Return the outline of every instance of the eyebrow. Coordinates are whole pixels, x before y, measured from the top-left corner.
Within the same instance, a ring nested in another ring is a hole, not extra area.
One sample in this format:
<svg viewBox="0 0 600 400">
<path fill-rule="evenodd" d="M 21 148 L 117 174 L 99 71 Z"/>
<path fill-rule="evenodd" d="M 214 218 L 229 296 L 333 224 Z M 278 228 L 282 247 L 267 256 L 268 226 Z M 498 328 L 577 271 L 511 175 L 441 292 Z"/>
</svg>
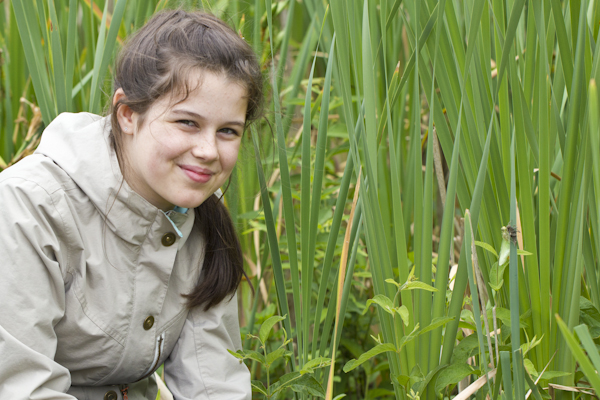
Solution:
<svg viewBox="0 0 600 400">
<path fill-rule="evenodd" d="M 201 120 L 207 119 L 203 116 L 199 114 L 189 110 L 181 109 L 174 109 L 173 108 L 172 113 L 181 115 L 185 115 L 193 118 Z M 234 120 L 233 121 L 229 121 L 224 124 L 225 125 L 233 125 L 237 126 L 244 127 L 245 125 L 244 121 Z"/>
</svg>

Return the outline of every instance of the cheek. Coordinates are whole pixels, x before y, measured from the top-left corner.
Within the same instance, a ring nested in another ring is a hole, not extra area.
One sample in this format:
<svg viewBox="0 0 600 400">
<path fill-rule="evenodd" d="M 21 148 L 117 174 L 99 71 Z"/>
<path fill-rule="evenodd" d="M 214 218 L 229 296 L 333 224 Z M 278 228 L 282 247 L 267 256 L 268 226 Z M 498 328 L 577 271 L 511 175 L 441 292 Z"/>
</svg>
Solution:
<svg viewBox="0 0 600 400">
<path fill-rule="evenodd" d="M 237 161 L 240 147 L 240 142 L 227 147 L 222 153 L 221 157 L 222 157 L 223 168 L 231 172 L 235 165 Z"/>
<path fill-rule="evenodd" d="M 159 140 L 154 142 L 152 148 L 148 153 L 148 162 L 155 168 L 159 168 L 163 169 L 170 168 L 181 155 L 185 153 L 187 148 L 181 140 Z"/>
<path fill-rule="evenodd" d="M 179 133 L 165 126 L 159 125 L 150 129 L 150 135 L 146 135 L 147 144 L 149 152 L 147 152 L 160 161 L 172 160 L 185 153 L 190 146 L 190 144 L 186 136 Z"/>
</svg>

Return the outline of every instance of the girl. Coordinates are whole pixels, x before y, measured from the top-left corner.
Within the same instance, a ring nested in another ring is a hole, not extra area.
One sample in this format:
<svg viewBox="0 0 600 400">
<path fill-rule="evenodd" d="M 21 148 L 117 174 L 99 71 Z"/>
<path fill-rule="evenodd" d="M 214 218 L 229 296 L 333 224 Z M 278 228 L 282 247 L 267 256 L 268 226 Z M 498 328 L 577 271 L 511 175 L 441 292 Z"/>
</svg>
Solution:
<svg viewBox="0 0 600 400">
<path fill-rule="evenodd" d="M 209 15 L 172 10 L 155 16 L 123 47 L 115 71 L 115 89 L 109 118 L 88 114 L 62 114 L 45 129 L 38 151 L 0 174 L 0 334 L 0 399 L 87 399 L 92 400 L 155 399 L 158 390 L 152 373 L 164 363 L 166 384 L 176 399 L 250 399 L 250 376 L 246 366 L 226 352 L 241 347 L 235 292 L 243 274 L 241 252 L 231 220 L 218 196 L 234 168 L 244 128 L 260 116 L 263 95 L 261 70 L 251 48 L 223 22 Z"/>
</svg>

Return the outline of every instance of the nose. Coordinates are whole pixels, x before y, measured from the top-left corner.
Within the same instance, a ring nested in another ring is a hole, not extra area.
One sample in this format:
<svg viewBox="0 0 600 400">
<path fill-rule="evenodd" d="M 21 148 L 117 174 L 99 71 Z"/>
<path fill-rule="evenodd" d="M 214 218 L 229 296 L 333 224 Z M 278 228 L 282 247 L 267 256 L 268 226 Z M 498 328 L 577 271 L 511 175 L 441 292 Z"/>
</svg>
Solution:
<svg viewBox="0 0 600 400">
<path fill-rule="evenodd" d="M 206 161 L 210 161 L 217 160 L 219 156 L 218 149 L 218 145 L 216 131 L 212 129 L 206 129 L 195 136 L 193 145 L 192 150 L 192 155 L 197 158 Z"/>
</svg>

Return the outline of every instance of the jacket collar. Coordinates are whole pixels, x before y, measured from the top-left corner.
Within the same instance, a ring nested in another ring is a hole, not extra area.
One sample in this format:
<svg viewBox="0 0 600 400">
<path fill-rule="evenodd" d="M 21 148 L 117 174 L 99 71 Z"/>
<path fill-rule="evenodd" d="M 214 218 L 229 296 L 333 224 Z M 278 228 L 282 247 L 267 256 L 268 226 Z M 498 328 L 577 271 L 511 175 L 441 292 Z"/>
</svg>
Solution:
<svg viewBox="0 0 600 400">
<path fill-rule="evenodd" d="M 85 194 L 104 218 L 109 229 L 128 242 L 139 245 L 143 242 L 149 229 L 157 229 L 152 226 L 156 221 L 161 229 L 172 230 L 171 222 L 165 214 L 134 191 L 124 179 L 110 137 L 110 118 L 87 113 L 62 113 L 45 130 L 36 153 L 42 154 L 52 159 L 77 185 Z M 193 225 L 194 211 L 189 210 L 174 221 L 181 232 L 183 242 L 188 237 Z"/>
</svg>

